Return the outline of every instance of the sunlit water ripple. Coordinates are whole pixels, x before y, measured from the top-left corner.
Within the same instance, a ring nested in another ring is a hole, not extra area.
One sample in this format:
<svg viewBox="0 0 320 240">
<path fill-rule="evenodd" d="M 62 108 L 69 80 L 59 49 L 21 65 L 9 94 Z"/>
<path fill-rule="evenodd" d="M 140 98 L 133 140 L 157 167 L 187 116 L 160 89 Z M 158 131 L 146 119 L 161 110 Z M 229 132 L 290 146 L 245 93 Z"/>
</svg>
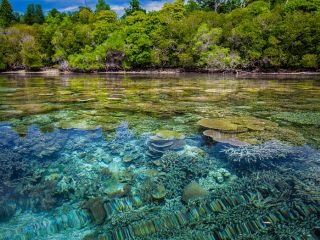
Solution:
<svg viewBox="0 0 320 240">
<path fill-rule="evenodd" d="M 6 75 L 0 77 L 0 239 L 148 239 L 320 239 L 320 78 L 301 79 L 297 77 L 279 79 L 246 79 L 224 76 L 187 74 L 189 75 L 62 75 L 58 77 Z"/>
</svg>

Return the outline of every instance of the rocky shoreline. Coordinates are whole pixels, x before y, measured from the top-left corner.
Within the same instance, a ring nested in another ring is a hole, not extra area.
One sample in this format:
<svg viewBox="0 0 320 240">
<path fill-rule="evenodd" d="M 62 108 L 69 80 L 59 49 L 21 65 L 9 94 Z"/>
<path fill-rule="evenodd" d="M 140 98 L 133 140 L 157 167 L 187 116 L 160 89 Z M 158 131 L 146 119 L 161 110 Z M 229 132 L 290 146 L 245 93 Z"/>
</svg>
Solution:
<svg viewBox="0 0 320 240">
<path fill-rule="evenodd" d="M 89 71 L 69 70 L 65 71 L 54 68 L 49 68 L 51 69 L 45 68 L 47 69 L 42 69 L 38 71 L 18 70 L 0 72 L 0 74 L 37 74 L 50 75 L 73 74 L 133 74 L 184 74 L 188 73 L 205 74 L 232 74 L 238 76 L 258 76 L 263 75 L 261 76 L 288 75 L 320 75 L 320 70 L 312 71 L 305 71 L 301 70 L 301 71 L 288 70 L 270 71 L 256 70 L 248 71 L 232 69 L 228 70 L 216 69 L 196 69 L 190 70 L 175 68 L 177 69 L 142 69 L 130 70 L 108 71 L 97 71 L 93 70 Z"/>
</svg>

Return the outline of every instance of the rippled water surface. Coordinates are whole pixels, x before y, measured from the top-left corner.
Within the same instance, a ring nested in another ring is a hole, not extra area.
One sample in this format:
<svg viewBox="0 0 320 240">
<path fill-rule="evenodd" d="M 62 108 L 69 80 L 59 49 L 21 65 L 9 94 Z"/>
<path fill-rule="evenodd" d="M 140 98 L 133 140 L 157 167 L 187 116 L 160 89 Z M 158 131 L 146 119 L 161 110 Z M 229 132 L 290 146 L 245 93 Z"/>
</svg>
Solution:
<svg viewBox="0 0 320 240">
<path fill-rule="evenodd" d="M 320 77 L 302 78 L 298 76 L 251 79 L 224 76 L 187 74 L 183 75 L 80 75 L 42 76 L 0 75 L 0 239 L 100 239 L 201 239 L 320 239 Z"/>
</svg>

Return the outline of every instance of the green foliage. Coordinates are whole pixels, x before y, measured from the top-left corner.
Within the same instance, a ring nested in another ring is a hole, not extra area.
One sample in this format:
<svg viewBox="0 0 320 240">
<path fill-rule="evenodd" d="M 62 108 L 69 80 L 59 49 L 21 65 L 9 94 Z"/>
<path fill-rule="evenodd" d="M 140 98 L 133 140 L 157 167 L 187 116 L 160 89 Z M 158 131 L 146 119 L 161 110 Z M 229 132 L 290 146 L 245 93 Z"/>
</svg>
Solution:
<svg viewBox="0 0 320 240">
<path fill-rule="evenodd" d="M 2 0 L 0 6 L 0 27 L 8 27 L 16 18 L 13 12 L 12 6 L 8 0 Z"/>
<path fill-rule="evenodd" d="M 200 9 L 200 8 L 196 1 L 192 0 L 188 0 L 187 4 L 185 6 L 186 12 L 189 13 L 193 12 Z"/>
<path fill-rule="evenodd" d="M 31 25 L 36 23 L 38 24 L 42 24 L 44 21 L 45 20 L 41 5 L 37 4 L 28 4 L 27 7 L 27 9 L 23 17 L 24 21 L 24 23 Z"/>
<path fill-rule="evenodd" d="M 6 61 L 7 63 L 5 55 L 6 53 L 6 48 L 4 44 L 6 43 L 6 39 L 4 35 L 4 34 L 1 33 L 0 36 L 0 42 L 3 44 L 0 44 L 0 71 L 5 70 L 6 68 Z"/>
<path fill-rule="evenodd" d="M 43 67 L 42 58 L 42 53 L 41 55 L 40 50 L 39 46 L 36 42 L 36 41 L 33 36 L 28 36 L 23 39 L 21 45 L 21 52 L 22 62 L 26 69 L 35 70 L 37 70 Z"/>
<path fill-rule="evenodd" d="M 320 10 L 320 0 L 291 0 L 286 4 L 285 9 L 288 11 L 294 11 L 299 10 L 309 12 L 316 11 Z"/>
<path fill-rule="evenodd" d="M 218 44 L 222 36 L 222 29 L 220 28 L 214 28 L 210 29 L 206 23 L 205 23 L 201 25 L 200 26 L 196 35 L 195 36 L 195 51 L 200 54 L 207 51 L 214 45 Z"/>
<path fill-rule="evenodd" d="M 13 25 L 20 16 L 13 13 L 9 0 L 2 0 L 0 7 L 0 24 L 4 28 L 0 35 L 0 70 L 28 68 L 32 69 L 59 64 L 65 69 L 67 65 L 72 69 L 80 71 L 101 70 L 109 69 L 105 65 L 118 69 L 125 68 L 196 68 L 226 70 L 237 68 L 252 70 L 256 68 L 261 69 L 303 69 L 318 70 L 320 59 L 320 0 L 208 0 L 177 0 L 163 4 L 162 10 L 146 12 L 141 6 L 139 0 L 132 0 L 124 15 L 119 19 L 117 15 L 104 0 L 99 0 L 94 11 L 87 7 L 81 7 L 76 11 L 69 13 L 61 13 L 56 9 L 49 10 L 44 19 L 42 10 L 40 5 L 29 4 L 23 18 L 25 24 Z"/>
<path fill-rule="evenodd" d="M 98 3 L 96 5 L 96 12 L 98 12 L 102 10 L 110 10 L 110 5 L 105 2 L 105 0 L 98 0 Z"/>
<path fill-rule="evenodd" d="M 124 51 L 125 41 L 125 37 L 123 32 L 117 31 L 112 33 L 108 39 L 102 44 L 98 46 L 94 49 L 89 46 L 85 46 L 85 48 L 81 50 L 81 53 L 77 54 L 73 54 L 69 56 L 68 61 L 69 59 L 69 64 L 72 69 L 79 71 L 83 70 L 88 71 L 93 71 L 104 70 L 106 63 L 106 56 L 108 51 L 115 50 Z"/>
<path fill-rule="evenodd" d="M 0 45 L 4 47 L 0 47 L 5 63 L 7 69 L 20 69 L 25 67 L 24 62 L 23 64 L 22 50 L 23 44 L 25 40 L 32 38 L 34 39 L 34 37 L 32 37 L 38 35 L 37 34 L 33 27 L 24 25 L 16 25 L 14 26 L 9 28 L 5 30 L 4 29 L 4 34 L 2 34 L 2 36 L 1 43 L 3 40 L 3 44 L 0 44 Z M 36 41 L 35 44 L 39 44 Z"/>
<path fill-rule="evenodd" d="M 217 12 L 229 12 L 239 7 L 243 7 L 250 1 L 238 0 L 197 0 L 197 1 L 199 5 L 202 9 L 208 9 L 213 10 Z"/>
<path fill-rule="evenodd" d="M 182 0 L 175 0 L 175 2 L 171 3 L 165 3 L 163 7 L 163 11 L 171 17 L 175 19 L 182 19 L 184 17 L 186 9 L 184 6 L 184 1 Z"/>
<path fill-rule="evenodd" d="M 117 27 L 117 22 L 116 24 L 117 19 L 117 15 L 114 11 L 108 10 L 100 10 L 96 15 L 96 21 L 94 24 L 94 29 L 92 33 L 93 38 L 96 45 L 99 45 L 103 43 L 111 34 Z"/>
<path fill-rule="evenodd" d="M 200 58 L 199 65 L 207 68 L 224 70 L 233 69 L 239 65 L 241 60 L 237 53 L 230 53 L 230 49 L 218 46 L 212 46 L 210 50 L 203 53 L 202 53 Z"/>
<path fill-rule="evenodd" d="M 141 7 L 140 2 L 139 0 L 130 0 L 130 4 L 129 8 L 125 8 L 125 13 L 123 17 L 129 16 L 133 14 L 134 12 L 138 11 L 147 12 Z"/>
<path fill-rule="evenodd" d="M 302 58 L 301 62 L 303 67 L 307 68 L 316 69 L 318 66 L 317 59 L 317 55 L 315 54 L 306 54 L 302 56 Z"/>
<path fill-rule="evenodd" d="M 94 51 L 91 47 L 87 46 L 86 46 L 82 54 L 78 54 L 70 55 L 69 58 L 69 63 L 71 68 L 77 70 L 93 71 L 97 70 L 101 70 L 104 68 L 105 64 L 105 55 L 106 51 L 104 46 L 101 46 L 97 47 Z"/>
<path fill-rule="evenodd" d="M 124 51 L 125 47 L 125 37 L 126 37 L 123 31 L 114 31 L 109 38 L 105 41 L 103 45 L 105 46 L 106 50 L 110 49 L 115 50 Z"/>
<path fill-rule="evenodd" d="M 80 9 L 77 13 L 76 16 L 78 21 L 82 24 L 88 24 L 93 22 L 94 20 L 94 14 L 90 8 L 84 7 L 80 7 Z"/>
</svg>

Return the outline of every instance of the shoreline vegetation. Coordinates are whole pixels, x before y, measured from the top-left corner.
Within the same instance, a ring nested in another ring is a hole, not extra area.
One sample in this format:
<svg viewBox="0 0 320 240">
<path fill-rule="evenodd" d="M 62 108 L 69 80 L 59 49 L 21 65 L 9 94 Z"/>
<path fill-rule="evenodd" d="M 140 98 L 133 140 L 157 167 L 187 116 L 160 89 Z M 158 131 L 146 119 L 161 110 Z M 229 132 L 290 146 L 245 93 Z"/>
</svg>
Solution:
<svg viewBox="0 0 320 240">
<path fill-rule="evenodd" d="M 134 73 L 149 72 L 173 73 L 182 72 L 214 73 L 257 74 L 287 74 L 299 72 L 320 72 L 320 0 L 177 0 L 165 3 L 160 10 L 147 11 L 141 6 L 139 0 L 130 0 L 130 4 L 121 17 L 103 0 L 99 0 L 94 9 L 81 5 L 78 10 L 70 12 L 60 12 L 56 9 L 51 9 L 45 15 L 40 4 L 29 4 L 24 14 L 14 12 L 9 0 L 0 0 L 0 72 L 23 70 L 30 72 L 41 72 L 45 69 L 57 69 L 61 71 L 81 73 L 103 72 Z"/>
<path fill-rule="evenodd" d="M 311 75 L 320 76 L 320 71 L 290 71 L 286 70 L 272 71 L 254 71 L 232 70 L 210 69 L 189 70 L 181 69 L 150 69 L 146 70 L 146 69 L 131 70 L 125 71 L 126 70 L 110 71 L 81 71 L 83 72 L 75 71 L 65 71 L 57 69 L 51 68 L 53 69 L 41 69 L 37 71 L 20 70 L 0 72 L 0 74 L 9 74 L 7 75 L 14 74 L 24 75 L 31 74 L 36 74 L 52 76 L 64 75 L 73 74 L 120 74 L 118 75 L 125 74 L 148 74 L 155 75 L 160 74 L 158 75 L 185 74 L 229 74 L 239 76 L 251 76 L 270 75 L 268 76 L 277 75 Z"/>
</svg>

